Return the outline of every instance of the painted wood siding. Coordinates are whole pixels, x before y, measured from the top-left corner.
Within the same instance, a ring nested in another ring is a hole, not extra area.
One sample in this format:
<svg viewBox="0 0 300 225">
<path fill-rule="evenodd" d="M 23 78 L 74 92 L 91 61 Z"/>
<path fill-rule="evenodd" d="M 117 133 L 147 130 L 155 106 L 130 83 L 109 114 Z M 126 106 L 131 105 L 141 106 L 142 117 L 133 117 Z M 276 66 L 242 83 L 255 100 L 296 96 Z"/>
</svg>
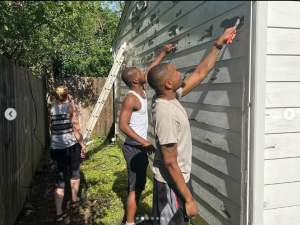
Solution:
<svg viewBox="0 0 300 225">
<path fill-rule="evenodd" d="M 245 192 L 246 188 L 244 184 L 247 139 L 246 141 L 247 124 L 242 121 L 248 121 L 248 96 L 250 3 L 241 1 L 228 1 L 224 2 L 210 1 L 149 1 L 148 8 L 132 19 L 132 15 L 136 8 L 136 2 L 127 2 L 121 20 L 119 33 L 115 38 L 114 49 L 118 50 L 124 41 L 129 41 L 125 54 L 125 59 L 115 86 L 116 129 L 121 140 L 125 140 L 124 134 L 118 129 L 119 117 L 123 99 L 128 89 L 121 79 L 121 73 L 124 68 L 134 66 L 145 72 L 147 68 L 160 52 L 165 44 L 178 44 L 178 49 L 164 58 L 163 62 L 170 63 L 182 73 L 182 77 L 189 76 L 199 63 L 204 59 L 211 49 L 214 41 L 218 39 L 225 29 L 234 25 L 240 13 L 245 15 L 237 31 L 237 35 L 232 45 L 224 46 L 213 69 L 202 83 L 189 94 L 181 99 L 181 103 L 185 108 L 188 115 L 192 134 L 193 149 L 192 168 L 192 177 L 196 200 L 200 210 L 199 215 L 212 225 L 231 224 L 237 225 L 242 224 L 244 219 L 241 215 L 244 210 Z M 147 86 L 149 122 L 148 139 L 155 145 L 150 106 L 154 90 Z"/>
<path fill-rule="evenodd" d="M 300 224 L 300 153 L 299 147 L 300 143 L 300 103 L 299 99 L 300 93 L 300 45 L 298 39 L 300 32 L 300 16 L 298 9 L 300 6 L 300 2 L 282 1 L 277 2 L 269 1 L 268 6 L 267 51 L 267 69 L 265 123 L 265 162 L 264 217 L 265 225 L 296 225 Z M 288 108 L 293 109 L 296 113 L 296 117 L 292 120 L 286 120 L 283 115 L 284 111 Z"/>
</svg>

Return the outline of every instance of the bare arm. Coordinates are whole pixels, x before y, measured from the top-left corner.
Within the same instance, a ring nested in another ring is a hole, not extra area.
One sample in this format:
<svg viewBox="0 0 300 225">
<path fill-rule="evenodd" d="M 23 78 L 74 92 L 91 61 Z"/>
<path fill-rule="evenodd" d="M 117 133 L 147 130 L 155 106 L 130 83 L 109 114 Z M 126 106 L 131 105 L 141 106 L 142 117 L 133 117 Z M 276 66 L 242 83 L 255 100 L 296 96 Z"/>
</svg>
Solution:
<svg viewBox="0 0 300 225">
<path fill-rule="evenodd" d="M 147 152 L 150 154 L 154 152 L 155 150 L 152 144 L 151 143 L 140 136 L 129 126 L 130 119 L 133 111 L 137 109 L 139 107 L 137 104 L 137 100 L 134 98 L 138 98 L 137 97 L 130 93 L 124 98 L 122 109 L 120 113 L 119 128 L 123 133 L 133 140 L 139 143 L 144 147 L 147 147 Z"/>
<path fill-rule="evenodd" d="M 196 204 L 193 199 L 193 197 L 185 182 L 184 178 L 180 169 L 177 162 L 178 151 L 177 150 L 177 144 L 169 144 L 165 145 L 161 145 L 161 148 L 164 164 L 172 178 L 175 184 L 177 189 L 184 199 L 185 200 L 186 212 L 188 216 L 194 216 L 198 213 L 198 208 Z"/>
<path fill-rule="evenodd" d="M 161 63 L 162 60 L 167 53 L 168 53 L 174 48 L 172 44 L 168 44 L 170 45 L 165 45 L 162 52 L 159 55 L 150 65 L 146 71 L 144 77 L 145 75 L 145 79 L 147 83 L 147 76 L 150 69 L 155 66 Z"/>
<path fill-rule="evenodd" d="M 76 106 L 72 104 L 70 104 L 68 108 L 68 116 L 70 117 L 72 126 L 73 128 L 74 134 L 76 138 L 80 145 L 81 145 L 82 149 L 81 157 L 84 158 L 85 156 L 86 147 L 84 142 L 82 134 L 79 123 L 79 118 L 78 111 Z"/>
<path fill-rule="evenodd" d="M 186 86 L 183 88 L 183 92 L 182 96 L 184 96 L 187 94 L 203 81 L 207 75 L 211 70 L 215 64 L 215 63 L 220 52 L 214 45 L 211 50 L 204 60 L 200 63 L 190 77 L 188 77 L 185 81 Z M 224 45 L 229 38 L 231 34 L 231 33 L 236 32 L 236 28 L 235 26 L 227 29 L 219 39 L 217 42 L 218 45 Z M 233 40 L 235 36 L 235 34 L 234 33 Z M 233 41 L 229 42 L 232 43 L 232 42 Z"/>
</svg>

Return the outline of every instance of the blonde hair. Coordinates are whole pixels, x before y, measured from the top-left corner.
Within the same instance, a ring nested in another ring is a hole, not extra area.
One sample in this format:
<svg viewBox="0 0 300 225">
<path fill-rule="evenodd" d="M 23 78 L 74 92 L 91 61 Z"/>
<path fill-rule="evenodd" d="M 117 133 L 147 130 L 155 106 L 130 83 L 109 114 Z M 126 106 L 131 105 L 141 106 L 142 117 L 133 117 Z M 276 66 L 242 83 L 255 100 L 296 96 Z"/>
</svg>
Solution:
<svg viewBox="0 0 300 225">
<path fill-rule="evenodd" d="M 68 88 L 65 86 L 61 86 L 57 87 L 54 91 L 53 90 L 51 94 L 55 97 L 57 101 L 62 102 L 66 100 L 67 98 L 68 92 Z"/>
</svg>

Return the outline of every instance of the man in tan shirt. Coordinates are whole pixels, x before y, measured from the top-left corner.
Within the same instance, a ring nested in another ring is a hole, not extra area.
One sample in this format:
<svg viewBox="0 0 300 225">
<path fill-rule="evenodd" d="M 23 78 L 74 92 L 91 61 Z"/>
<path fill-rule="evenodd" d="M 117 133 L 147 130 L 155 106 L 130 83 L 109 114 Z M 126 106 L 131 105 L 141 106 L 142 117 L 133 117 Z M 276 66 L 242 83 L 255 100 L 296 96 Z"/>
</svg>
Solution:
<svg viewBox="0 0 300 225">
<path fill-rule="evenodd" d="M 152 102 L 152 112 L 153 126 L 156 138 L 157 150 L 154 159 L 153 166 L 153 170 L 155 177 L 154 181 L 153 200 L 153 213 L 152 217 L 160 219 L 153 221 L 153 225 L 187 225 L 190 218 L 194 218 L 198 212 L 198 208 L 193 198 L 193 191 L 190 178 L 192 154 L 192 142 L 190 128 L 187 114 L 184 108 L 177 100 L 186 95 L 202 82 L 214 65 L 222 47 L 227 41 L 232 33 L 234 39 L 236 31 L 236 26 L 226 30 L 220 38 L 213 45 L 212 49 L 203 61 L 197 67 L 190 77 L 183 81 L 179 72 L 170 64 L 165 63 L 154 66 L 148 73 L 148 83 L 156 92 Z"/>
</svg>

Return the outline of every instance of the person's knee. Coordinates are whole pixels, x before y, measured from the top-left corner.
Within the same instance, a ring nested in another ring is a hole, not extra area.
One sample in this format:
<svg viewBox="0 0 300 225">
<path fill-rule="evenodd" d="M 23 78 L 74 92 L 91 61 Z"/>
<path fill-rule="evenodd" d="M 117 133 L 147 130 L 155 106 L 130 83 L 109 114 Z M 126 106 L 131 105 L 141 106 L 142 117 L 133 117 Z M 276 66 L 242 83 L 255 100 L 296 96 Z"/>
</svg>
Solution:
<svg viewBox="0 0 300 225">
<path fill-rule="evenodd" d="M 64 189 L 65 189 L 65 181 L 63 180 L 58 180 L 55 186 L 55 188 Z"/>
<path fill-rule="evenodd" d="M 57 181 L 55 187 L 56 188 L 65 189 L 66 176 L 64 172 L 59 172 L 57 175 Z"/>
<path fill-rule="evenodd" d="M 71 180 L 79 180 L 80 178 L 80 171 L 78 170 L 74 171 L 72 171 L 71 174 Z"/>
</svg>

